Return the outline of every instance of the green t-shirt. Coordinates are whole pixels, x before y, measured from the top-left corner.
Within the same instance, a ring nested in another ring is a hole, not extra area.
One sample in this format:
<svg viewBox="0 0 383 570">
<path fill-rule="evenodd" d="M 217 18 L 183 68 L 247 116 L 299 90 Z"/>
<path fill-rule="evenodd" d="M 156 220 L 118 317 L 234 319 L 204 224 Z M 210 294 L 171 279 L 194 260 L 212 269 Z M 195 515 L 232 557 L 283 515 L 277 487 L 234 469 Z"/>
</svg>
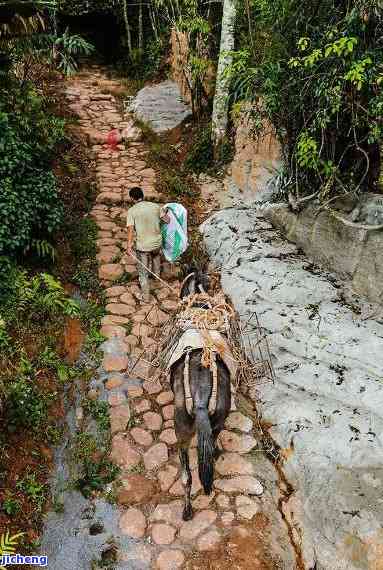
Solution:
<svg viewBox="0 0 383 570">
<path fill-rule="evenodd" d="M 161 207 L 159 204 L 143 201 L 136 204 L 128 210 L 127 219 L 127 226 L 134 226 L 136 237 L 136 248 L 138 251 L 147 252 L 152 251 L 161 247 L 162 241 L 160 226 L 160 219 Z"/>
</svg>

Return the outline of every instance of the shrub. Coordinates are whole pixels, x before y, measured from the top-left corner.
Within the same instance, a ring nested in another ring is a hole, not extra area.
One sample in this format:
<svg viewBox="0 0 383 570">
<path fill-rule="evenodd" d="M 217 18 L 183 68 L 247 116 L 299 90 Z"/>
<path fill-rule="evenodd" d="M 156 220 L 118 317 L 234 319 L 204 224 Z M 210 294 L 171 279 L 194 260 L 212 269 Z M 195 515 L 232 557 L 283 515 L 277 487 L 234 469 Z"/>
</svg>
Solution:
<svg viewBox="0 0 383 570">
<path fill-rule="evenodd" d="M 0 226 L 0 253 L 15 254 L 24 250 L 32 245 L 35 239 L 48 238 L 59 228 L 63 218 L 63 209 L 58 195 L 54 176 L 49 167 L 57 142 L 63 138 L 64 124 L 62 120 L 48 116 L 43 101 L 32 89 L 22 89 L 11 85 L 7 96 L 0 90 L 0 214 L 2 222 Z"/>
</svg>

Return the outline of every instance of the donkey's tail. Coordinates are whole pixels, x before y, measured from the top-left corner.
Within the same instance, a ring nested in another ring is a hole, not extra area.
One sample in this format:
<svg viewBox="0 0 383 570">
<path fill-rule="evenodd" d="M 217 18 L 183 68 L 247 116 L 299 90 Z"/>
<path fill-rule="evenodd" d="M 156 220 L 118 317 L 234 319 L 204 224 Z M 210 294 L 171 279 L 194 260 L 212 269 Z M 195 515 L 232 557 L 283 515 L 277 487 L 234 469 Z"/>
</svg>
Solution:
<svg viewBox="0 0 383 570">
<path fill-rule="evenodd" d="M 212 491 L 214 472 L 214 445 L 211 426 L 207 407 L 196 408 L 196 424 L 198 440 L 198 459 L 199 477 L 205 492 L 205 494 L 210 495 Z"/>
</svg>

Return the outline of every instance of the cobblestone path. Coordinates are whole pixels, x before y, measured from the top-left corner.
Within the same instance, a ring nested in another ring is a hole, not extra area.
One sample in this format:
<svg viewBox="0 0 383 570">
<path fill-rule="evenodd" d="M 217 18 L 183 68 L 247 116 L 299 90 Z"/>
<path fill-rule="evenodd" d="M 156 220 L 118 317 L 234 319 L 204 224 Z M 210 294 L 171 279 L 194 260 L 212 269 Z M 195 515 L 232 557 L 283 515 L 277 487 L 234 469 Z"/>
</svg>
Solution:
<svg viewBox="0 0 383 570">
<path fill-rule="evenodd" d="M 255 464 L 257 441 L 253 434 L 253 419 L 238 411 L 232 411 L 220 439 L 224 452 L 216 463 L 215 483 L 212 495 L 208 497 L 203 494 L 196 470 L 197 460 L 195 446 L 191 453 L 195 515 L 192 521 L 182 522 L 183 489 L 181 481 L 173 418 L 174 412 L 173 395 L 168 384 L 153 382 L 145 355 L 159 340 L 163 325 L 177 308 L 178 281 L 170 266 L 165 266 L 164 274 L 173 291 L 158 282 L 152 282 L 151 302 L 143 305 L 137 299 L 138 287 L 134 260 L 126 258 L 125 246 L 126 240 L 125 220 L 129 188 L 136 184 L 144 188 L 146 196 L 158 201 L 162 198 L 155 190 L 156 174 L 145 162 L 147 152 L 131 116 L 123 116 L 111 91 L 119 86 L 117 81 L 108 80 L 102 69 L 93 68 L 80 74 L 68 82 L 66 93 L 72 111 L 78 115 L 81 128 L 88 136 L 96 162 L 98 187 L 98 195 L 91 214 L 98 227 L 98 249 L 99 273 L 108 301 L 101 331 L 107 340 L 101 347 L 104 353 L 101 377 L 108 391 L 112 437 L 111 457 L 121 468 L 117 497 L 121 512 L 119 525 L 122 534 L 135 539 L 133 547 L 119 553 L 119 568 L 154 568 L 165 570 L 180 568 L 224 567 L 223 562 L 213 566 L 214 555 L 210 558 L 209 567 L 203 558 L 212 552 L 223 553 L 228 544 L 235 544 L 235 540 L 243 540 L 257 547 L 266 498 L 270 501 L 270 493 L 262 493 L 262 486 L 256 476 Z M 250 561 L 236 566 L 240 568 L 287 568 L 287 566 L 271 565 L 252 555 Z M 106 143 L 111 129 L 118 130 L 116 149 Z M 132 276 L 128 283 L 122 281 L 126 270 Z M 138 358 L 137 364 L 130 374 L 129 370 Z"/>
</svg>

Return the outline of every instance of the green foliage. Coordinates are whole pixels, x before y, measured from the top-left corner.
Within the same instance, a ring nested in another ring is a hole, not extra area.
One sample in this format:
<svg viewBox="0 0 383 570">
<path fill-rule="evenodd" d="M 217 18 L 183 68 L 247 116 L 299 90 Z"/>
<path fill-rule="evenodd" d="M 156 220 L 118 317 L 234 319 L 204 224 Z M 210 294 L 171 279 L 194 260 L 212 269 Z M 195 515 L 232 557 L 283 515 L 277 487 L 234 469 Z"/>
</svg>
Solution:
<svg viewBox="0 0 383 570">
<path fill-rule="evenodd" d="M 35 473 L 27 473 L 21 480 L 16 483 L 16 488 L 24 493 L 33 504 L 35 509 L 38 511 L 41 511 L 47 497 L 47 486 L 44 484 L 39 482 Z"/>
<path fill-rule="evenodd" d="M 323 202 L 330 195 L 349 191 L 376 190 L 379 173 L 379 149 L 383 134 L 382 114 L 383 110 L 383 95 L 379 87 L 383 79 L 383 46 L 380 40 L 383 34 L 383 14 L 378 0 L 355 0 L 346 3 L 335 0 L 326 0 L 320 3 L 298 3 L 293 0 L 277 0 L 273 2 L 254 0 L 250 6 L 248 17 L 243 17 L 237 31 L 241 44 L 226 72 L 232 80 L 232 91 L 235 100 L 245 102 L 245 108 L 249 109 L 258 131 L 269 122 L 273 124 L 283 147 L 285 167 L 284 190 L 296 194 L 317 194 Z"/>
<path fill-rule="evenodd" d="M 176 172 L 165 172 L 162 176 L 162 182 L 166 188 L 168 193 L 175 198 L 181 198 L 187 196 L 192 197 L 195 195 L 194 191 L 190 188 Z"/>
<path fill-rule="evenodd" d="M 82 492 L 83 495 L 88 498 L 96 491 L 102 491 L 106 485 L 114 481 L 120 471 L 117 466 L 105 458 L 103 458 L 98 462 L 88 459 L 85 460 L 83 466 L 83 475 L 75 483 L 75 487 Z"/>
<path fill-rule="evenodd" d="M 185 168 L 198 174 L 202 172 L 205 172 L 213 165 L 214 161 L 213 146 L 211 142 L 211 126 L 204 128 L 196 134 L 198 135 L 194 137 L 193 143 L 189 151 L 184 163 Z"/>
<path fill-rule="evenodd" d="M 16 498 L 14 496 L 9 490 L 7 493 L 6 491 L 5 497 L 2 503 L 2 509 L 7 515 L 12 517 L 18 514 L 21 510 L 21 506 L 20 501 Z"/>
<path fill-rule="evenodd" d="M 64 124 L 62 120 L 50 116 L 46 111 L 43 100 L 30 85 L 21 88 L 12 83 L 6 91 L 0 89 L 0 213 L 2 220 L 0 227 L 0 253 L 14 254 L 32 247 L 36 240 L 47 240 L 58 228 L 62 222 L 63 210 L 57 192 L 55 178 L 49 167 L 56 145 L 64 137 Z"/>
<path fill-rule="evenodd" d="M 85 55 L 90 55 L 94 50 L 94 46 L 92 45 L 80 36 L 76 35 L 71 35 L 67 29 L 62 35 L 56 38 L 52 37 L 53 51 L 52 49 L 53 59 L 52 63 L 54 63 L 56 67 L 66 75 L 70 75 L 77 71 L 78 68 L 77 61 L 78 56 Z"/>
<path fill-rule="evenodd" d="M 83 403 L 84 411 L 91 415 L 94 420 L 96 421 L 98 426 L 101 431 L 107 431 L 110 429 L 109 406 L 107 402 L 95 400 L 95 401 L 87 399 Z"/>
<path fill-rule="evenodd" d="M 44 394 L 39 391 L 35 383 L 34 375 L 25 375 L 20 373 L 11 384 L 7 386 L 6 391 L 5 416 L 7 421 L 7 429 L 12 432 L 20 428 L 29 429 L 33 431 L 38 431 L 46 424 L 49 406 L 55 397 L 55 394 L 49 393 Z"/>
<path fill-rule="evenodd" d="M 83 259 L 81 258 L 95 257 L 96 253 L 97 226 L 94 220 L 88 217 L 85 217 L 72 226 L 68 228 L 69 235 L 71 242 L 71 249 L 74 256 L 77 261 Z"/>
</svg>

